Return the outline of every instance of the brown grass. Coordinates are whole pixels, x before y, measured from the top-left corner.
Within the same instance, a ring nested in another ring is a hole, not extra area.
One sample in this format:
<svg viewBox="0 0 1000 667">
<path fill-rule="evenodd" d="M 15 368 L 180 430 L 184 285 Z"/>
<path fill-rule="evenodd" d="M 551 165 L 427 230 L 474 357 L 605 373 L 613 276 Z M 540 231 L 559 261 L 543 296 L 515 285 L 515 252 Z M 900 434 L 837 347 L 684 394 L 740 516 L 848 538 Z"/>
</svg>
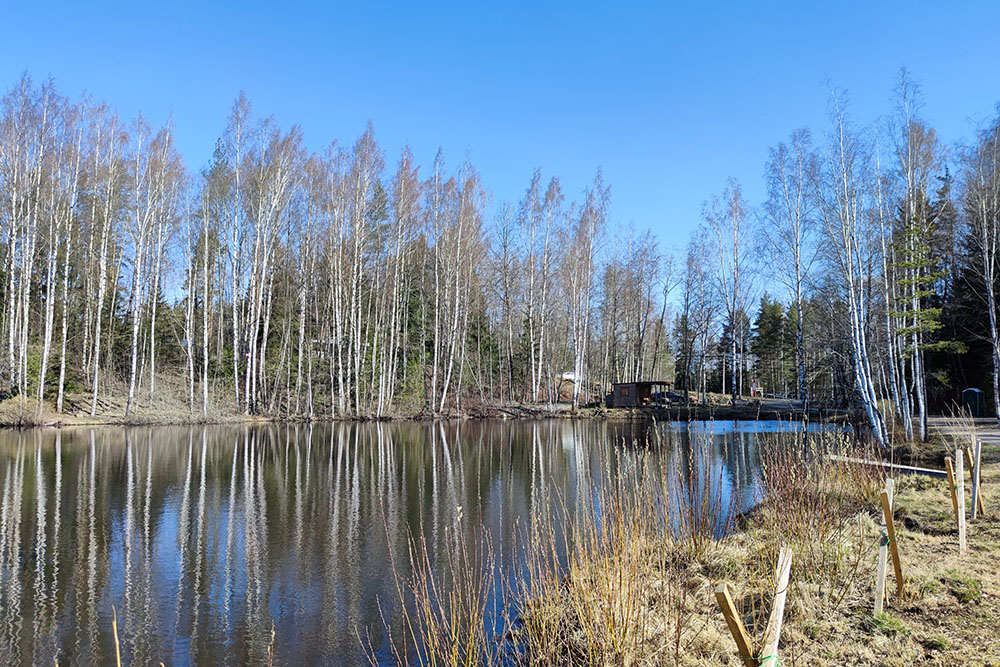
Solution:
<svg viewBox="0 0 1000 667">
<path fill-rule="evenodd" d="M 422 538 L 411 537 L 409 541 L 409 578 L 404 578 L 397 563 L 391 563 L 402 612 L 401 627 L 393 628 L 383 619 L 389 643 L 389 651 L 396 664 L 445 665 L 468 667 L 500 664 L 500 645 L 487 630 L 487 609 L 494 587 L 492 551 L 486 537 L 480 544 L 470 544 L 454 530 L 446 536 L 448 544 L 441 558 L 445 564 L 437 577 L 426 541 Z M 371 665 L 379 663 L 375 649 L 369 637 L 363 641 Z"/>
<path fill-rule="evenodd" d="M 102 382 L 102 389 L 99 395 L 97 414 L 90 416 L 91 396 L 89 392 L 67 393 L 62 414 L 56 412 L 53 402 L 47 401 L 40 405 L 36 399 L 22 396 L 9 398 L 0 402 L 0 427 L 24 428 L 111 425 L 150 425 L 207 424 L 268 421 L 260 418 L 244 415 L 237 411 L 231 396 L 224 392 L 213 392 L 209 414 L 202 414 L 200 393 L 196 394 L 194 410 L 188 405 L 188 387 L 183 377 L 169 373 L 157 374 L 156 391 L 151 398 L 146 384 L 137 390 L 135 404 L 129 416 L 125 417 L 127 385 L 110 374 Z"/>
<path fill-rule="evenodd" d="M 737 530 L 719 539 L 705 521 L 705 494 L 676 492 L 693 478 L 684 476 L 686 463 L 670 466 L 643 465 L 621 470 L 603 484 L 600 511 L 560 517 L 572 527 L 561 544 L 556 542 L 550 518 L 538 517 L 528 532 L 529 573 L 522 588 L 514 592 L 518 603 L 505 631 L 504 656 L 509 664 L 685 665 L 742 664 L 714 597 L 715 585 L 729 583 L 745 624 L 759 649 L 772 598 L 774 569 L 782 545 L 793 550 L 793 570 L 779 652 L 782 665 L 877 665 L 944 664 L 1000 665 L 1000 627 L 995 623 L 1000 593 L 1000 506 L 996 504 L 1000 465 L 984 467 L 983 484 L 988 500 L 986 517 L 968 526 L 969 551 L 963 559 L 958 556 L 956 529 L 946 482 L 922 477 L 897 478 L 895 517 L 905 583 L 904 596 L 889 595 L 883 615 L 872 614 L 879 526 L 878 493 L 884 482 L 877 470 L 829 462 L 823 455 L 831 451 L 870 458 L 874 453 L 838 436 L 808 443 L 799 436 L 776 436 L 764 448 L 761 480 L 767 500 L 748 516 L 740 517 Z M 485 652 L 496 638 L 450 633 L 464 647 L 458 653 L 436 650 L 441 659 L 421 664 L 471 664 L 463 657 L 488 655 L 491 663 L 498 654 Z M 487 587 L 468 582 L 467 595 L 480 600 Z M 691 521 L 667 521 L 668 511 L 686 513 Z M 423 642 L 420 628 L 411 625 L 412 641 Z M 416 591 L 432 585 L 418 577 Z M 471 650 L 470 640 L 487 648 Z"/>
</svg>

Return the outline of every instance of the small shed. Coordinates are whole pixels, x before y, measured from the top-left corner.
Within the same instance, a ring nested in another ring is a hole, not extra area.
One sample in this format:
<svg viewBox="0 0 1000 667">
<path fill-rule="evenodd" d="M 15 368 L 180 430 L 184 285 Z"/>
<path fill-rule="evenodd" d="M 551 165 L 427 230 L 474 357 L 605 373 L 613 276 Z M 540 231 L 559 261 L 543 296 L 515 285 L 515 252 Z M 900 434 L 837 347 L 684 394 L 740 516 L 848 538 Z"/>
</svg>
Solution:
<svg viewBox="0 0 1000 667">
<path fill-rule="evenodd" d="M 670 390 L 672 383 L 665 381 L 635 381 L 629 382 L 612 383 L 612 390 L 610 398 L 610 407 L 638 407 L 650 405 L 659 402 L 664 402 L 658 395 Z"/>
<path fill-rule="evenodd" d="M 977 388 L 968 388 L 962 391 L 963 407 L 973 417 L 983 417 L 985 410 L 985 396 L 983 391 Z"/>
</svg>

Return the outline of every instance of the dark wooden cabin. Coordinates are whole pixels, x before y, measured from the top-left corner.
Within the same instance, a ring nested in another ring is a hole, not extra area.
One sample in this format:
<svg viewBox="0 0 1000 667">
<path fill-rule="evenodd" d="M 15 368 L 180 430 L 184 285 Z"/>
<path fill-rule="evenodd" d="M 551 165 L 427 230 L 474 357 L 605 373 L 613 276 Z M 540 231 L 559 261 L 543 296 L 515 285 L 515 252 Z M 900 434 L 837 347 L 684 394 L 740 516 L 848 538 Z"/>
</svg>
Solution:
<svg viewBox="0 0 1000 667">
<path fill-rule="evenodd" d="M 668 391 L 673 383 L 664 381 L 636 381 L 632 382 L 612 383 L 612 390 L 610 398 L 610 407 L 641 407 L 664 401 L 654 401 L 654 394 Z"/>
</svg>

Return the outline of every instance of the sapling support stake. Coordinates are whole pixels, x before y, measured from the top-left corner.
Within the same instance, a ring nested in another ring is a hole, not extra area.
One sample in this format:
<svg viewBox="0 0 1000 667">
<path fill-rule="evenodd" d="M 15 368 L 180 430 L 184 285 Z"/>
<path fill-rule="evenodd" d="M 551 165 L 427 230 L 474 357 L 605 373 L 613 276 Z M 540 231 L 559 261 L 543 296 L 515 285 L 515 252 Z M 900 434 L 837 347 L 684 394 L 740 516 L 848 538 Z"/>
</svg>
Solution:
<svg viewBox="0 0 1000 667">
<path fill-rule="evenodd" d="M 981 467 L 980 468 L 981 458 L 981 441 L 977 440 L 975 446 L 975 452 L 974 461 L 971 467 L 972 483 L 972 504 L 971 511 L 973 520 L 977 519 L 978 515 L 984 513 L 982 506 L 980 475 Z"/>
<path fill-rule="evenodd" d="M 956 478 L 952 459 L 950 456 L 945 458 L 945 464 L 949 488 L 953 506 L 953 511 L 956 521 L 956 525 L 960 525 L 959 517 L 958 498 L 957 491 L 962 488 L 962 481 L 960 478 L 956 483 Z"/>
<path fill-rule="evenodd" d="M 792 551 L 782 546 L 780 551 L 775 574 L 775 591 L 771 611 L 765 632 L 762 652 L 761 656 L 755 656 L 750 638 L 735 607 L 727 583 L 718 585 L 715 591 L 717 601 L 736 644 L 741 658 L 746 665 L 764 667 L 775 667 L 780 664 L 777 659 L 778 648 L 792 561 Z"/>
<path fill-rule="evenodd" d="M 964 490 L 962 482 L 964 478 L 963 463 L 960 449 L 956 449 L 956 465 L 957 469 L 955 475 L 959 481 L 957 485 L 953 490 L 955 493 L 957 504 L 957 513 L 959 537 L 959 551 L 960 555 L 964 555 L 966 550 L 966 504 Z"/>
<path fill-rule="evenodd" d="M 970 470 L 970 476 L 972 471 L 975 467 L 974 462 L 973 449 L 971 446 L 964 449 L 965 452 L 966 462 Z M 977 507 L 980 514 L 985 514 L 985 502 L 980 482 L 976 502 Z"/>
<path fill-rule="evenodd" d="M 898 548 L 897 538 L 894 526 L 892 507 L 891 487 L 887 482 L 887 489 L 881 493 L 881 501 L 886 527 L 886 535 L 892 556 L 896 580 L 896 588 L 897 596 L 902 595 L 903 589 L 903 579 L 901 565 Z"/>
<path fill-rule="evenodd" d="M 751 643 L 749 636 L 733 602 L 728 584 L 723 583 L 718 585 L 715 592 L 718 603 L 739 651 L 741 658 L 745 664 L 754 667 L 758 666 L 758 661 L 753 655 Z"/>
<path fill-rule="evenodd" d="M 761 667 L 774 667 L 779 664 L 777 658 L 778 648 L 789 581 L 792 559 L 792 552 L 788 549 L 783 547 L 780 551 L 776 570 L 775 583 L 775 592 L 771 612 L 765 632 L 763 656 L 760 660 Z"/>
<path fill-rule="evenodd" d="M 887 566 L 889 554 L 888 547 L 890 541 L 887 531 L 887 522 L 884 511 L 880 528 L 878 558 L 877 573 L 875 589 L 875 593 L 874 614 L 882 614 L 885 597 L 886 577 Z M 884 496 L 887 494 L 891 505 L 893 497 L 894 483 L 892 478 L 887 478 Z"/>
</svg>

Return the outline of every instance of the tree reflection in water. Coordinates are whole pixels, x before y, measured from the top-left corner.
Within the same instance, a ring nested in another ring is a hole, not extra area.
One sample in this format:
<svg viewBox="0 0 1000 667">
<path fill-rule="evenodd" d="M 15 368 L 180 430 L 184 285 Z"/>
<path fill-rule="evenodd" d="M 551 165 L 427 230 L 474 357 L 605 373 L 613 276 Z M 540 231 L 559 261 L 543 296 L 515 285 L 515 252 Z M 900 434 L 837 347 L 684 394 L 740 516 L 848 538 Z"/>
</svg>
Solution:
<svg viewBox="0 0 1000 667">
<path fill-rule="evenodd" d="M 360 637 L 368 637 L 379 657 L 390 658 L 384 627 L 397 628 L 401 609 L 393 568 L 408 577 L 410 535 L 425 540 L 434 569 L 462 545 L 488 545 L 493 552 L 479 561 L 496 568 L 497 591 L 521 576 L 523 531 L 532 516 L 548 515 L 560 542 L 563 518 L 599 498 L 602 484 L 621 470 L 641 469 L 647 459 L 668 456 L 681 476 L 670 483 L 680 489 L 745 511 L 755 503 L 759 492 L 755 427 L 743 429 L 724 424 L 663 424 L 557 421 L 180 427 L 78 429 L 0 432 L 0 664 L 105 664 L 113 660 L 112 605 L 117 606 L 123 659 L 126 664 L 266 664 L 272 640 L 276 664 L 356 664 L 365 658 Z"/>
</svg>

